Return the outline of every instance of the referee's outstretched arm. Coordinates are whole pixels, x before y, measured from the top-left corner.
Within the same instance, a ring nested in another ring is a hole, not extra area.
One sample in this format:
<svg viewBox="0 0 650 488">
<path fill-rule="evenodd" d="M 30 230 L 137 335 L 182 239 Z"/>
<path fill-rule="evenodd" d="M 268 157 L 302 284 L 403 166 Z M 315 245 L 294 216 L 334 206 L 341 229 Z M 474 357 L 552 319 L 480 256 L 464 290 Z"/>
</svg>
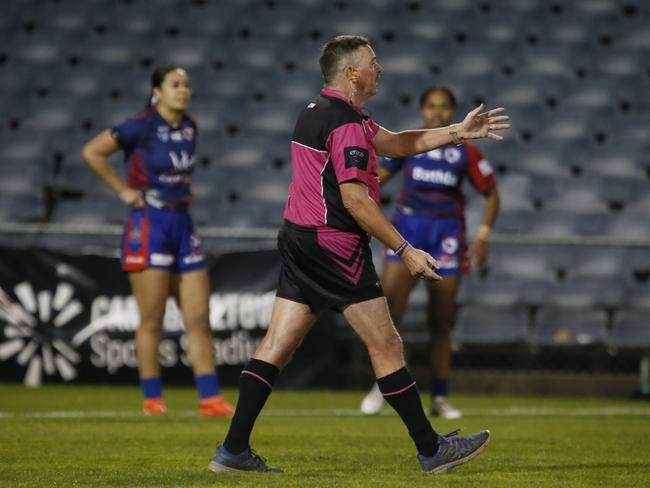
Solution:
<svg viewBox="0 0 650 488">
<path fill-rule="evenodd" d="M 497 141 L 503 140 L 503 136 L 498 135 L 493 132 L 510 128 L 509 116 L 501 113 L 506 109 L 500 107 L 481 113 L 483 103 L 467 114 L 465 118 L 461 123 L 453 124 L 447 127 L 432 129 L 409 130 L 395 133 L 381 127 L 379 131 L 373 140 L 373 145 L 378 155 L 389 157 L 405 157 L 425 152 L 450 143 L 460 144 L 463 140 L 470 139 L 487 138 Z"/>
</svg>

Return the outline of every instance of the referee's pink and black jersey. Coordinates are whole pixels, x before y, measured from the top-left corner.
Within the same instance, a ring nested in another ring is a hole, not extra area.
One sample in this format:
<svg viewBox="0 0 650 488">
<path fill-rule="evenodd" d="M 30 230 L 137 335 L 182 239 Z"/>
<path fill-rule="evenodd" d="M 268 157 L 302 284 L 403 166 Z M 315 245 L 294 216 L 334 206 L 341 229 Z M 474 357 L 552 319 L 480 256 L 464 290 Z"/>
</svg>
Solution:
<svg viewBox="0 0 650 488">
<path fill-rule="evenodd" d="M 347 181 L 358 180 L 367 186 L 370 197 L 379 204 L 379 184 L 376 155 L 372 142 L 379 129 L 377 124 L 348 102 L 337 92 L 324 88 L 319 95 L 311 101 L 299 116 L 292 139 L 292 179 L 284 215 L 285 219 L 300 226 L 315 227 L 325 226 L 361 234 L 362 230 L 343 206 L 339 185 Z"/>
<path fill-rule="evenodd" d="M 278 297 L 306 304 L 315 312 L 328 308 L 340 310 L 343 305 L 381 297 L 383 292 L 373 264 L 368 236 L 347 211 L 343 204 L 339 184 L 356 180 L 362 182 L 367 186 L 370 197 L 379 204 L 379 184 L 376 156 L 372 142 L 379 129 L 378 125 L 345 100 L 340 94 L 326 88 L 306 106 L 299 116 L 292 142 L 292 180 L 284 215 L 284 223 L 278 236 L 278 247 L 282 261 L 277 292 Z"/>
</svg>

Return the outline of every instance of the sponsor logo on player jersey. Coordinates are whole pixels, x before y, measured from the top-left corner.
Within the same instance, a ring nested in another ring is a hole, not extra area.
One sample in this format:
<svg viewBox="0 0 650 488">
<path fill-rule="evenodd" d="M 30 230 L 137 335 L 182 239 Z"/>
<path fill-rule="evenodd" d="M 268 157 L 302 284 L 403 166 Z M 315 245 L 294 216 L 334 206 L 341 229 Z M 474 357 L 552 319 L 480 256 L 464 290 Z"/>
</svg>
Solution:
<svg viewBox="0 0 650 488">
<path fill-rule="evenodd" d="M 444 150 L 444 159 L 451 164 L 454 164 L 461 160 L 461 152 L 458 148 L 454 147 L 449 147 Z"/>
<path fill-rule="evenodd" d="M 134 244 L 140 241 L 141 239 L 141 232 L 139 228 L 140 227 L 132 227 L 130 231 L 128 236 L 128 240 L 132 243 Z"/>
<path fill-rule="evenodd" d="M 414 157 L 419 158 L 426 157 L 430 159 L 442 159 L 442 150 L 438 148 L 439 149 L 434 149 L 425 153 L 419 154 Z"/>
<path fill-rule="evenodd" d="M 478 168 L 482 175 L 487 176 L 491 175 L 493 172 L 493 170 L 490 164 L 487 160 L 483 159 L 478 162 Z"/>
<path fill-rule="evenodd" d="M 130 264 L 143 264 L 145 263 L 145 259 L 143 256 L 139 256 L 127 255 L 125 258 L 125 263 Z"/>
<path fill-rule="evenodd" d="M 412 176 L 413 180 L 444 185 L 453 187 L 457 185 L 458 181 L 458 178 L 453 172 L 435 169 L 431 170 L 426 169 L 416 165 L 413 169 Z"/>
<path fill-rule="evenodd" d="M 170 137 L 173 142 L 181 142 L 183 139 L 183 135 L 181 131 L 174 131 L 170 133 Z"/>
<path fill-rule="evenodd" d="M 443 255 L 438 259 L 439 269 L 451 269 L 458 268 L 459 264 L 457 258 L 453 256 Z"/>
<path fill-rule="evenodd" d="M 155 253 L 150 254 L 150 261 L 152 265 L 163 266 L 167 266 L 171 265 L 174 261 L 174 256 L 169 254 Z"/>
<path fill-rule="evenodd" d="M 194 128 L 192 127 L 184 127 L 182 131 L 183 137 L 185 140 L 190 141 L 190 142 L 194 140 Z"/>
<path fill-rule="evenodd" d="M 165 126 L 158 126 L 157 131 L 157 137 L 160 141 L 165 143 L 169 141 L 169 127 Z"/>
<path fill-rule="evenodd" d="M 454 147 L 449 147 L 444 149 L 440 148 L 434 149 L 425 153 L 419 154 L 414 157 L 417 158 L 421 158 L 425 157 L 432 160 L 446 160 L 449 164 L 454 164 L 460 161 L 462 156 L 461 152 L 458 148 Z"/>
<path fill-rule="evenodd" d="M 179 156 L 175 151 L 170 151 L 169 154 L 170 158 L 175 169 L 180 170 L 186 170 L 194 167 L 195 159 L 194 155 L 190 156 L 187 151 L 181 151 Z"/>
<path fill-rule="evenodd" d="M 448 254 L 453 254 L 457 251 L 458 247 L 458 242 L 456 238 L 452 237 L 448 237 L 444 239 L 443 240 L 441 244 L 443 250 Z"/>
<path fill-rule="evenodd" d="M 204 255 L 198 252 L 196 252 L 192 254 L 183 258 L 183 263 L 188 265 L 193 264 L 204 261 Z"/>
<path fill-rule="evenodd" d="M 159 176 L 158 181 L 162 183 L 171 184 L 178 184 L 183 183 L 189 185 L 191 181 L 191 177 L 186 174 L 174 174 L 164 173 Z"/>
</svg>

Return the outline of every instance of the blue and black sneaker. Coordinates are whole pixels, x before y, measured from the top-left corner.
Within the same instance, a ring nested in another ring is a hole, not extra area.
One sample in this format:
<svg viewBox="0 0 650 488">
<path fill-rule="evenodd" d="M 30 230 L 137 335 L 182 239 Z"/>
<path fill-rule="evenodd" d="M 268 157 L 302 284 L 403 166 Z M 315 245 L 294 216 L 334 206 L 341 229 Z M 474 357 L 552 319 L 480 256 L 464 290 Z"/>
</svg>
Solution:
<svg viewBox="0 0 650 488">
<path fill-rule="evenodd" d="M 485 430 L 468 436 L 458 436 L 458 430 L 446 435 L 438 437 L 439 445 L 438 450 L 434 456 L 428 457 L 419 454 L 418 459 L 423 472 L 436 474 L 449 472 L 461 465 L 468 462 L 480 454 L 489 443 L 491 434 L 489 430 Z"/>
<path fill-rule="evenodd" d="M 211 472 L 236 471 L 278 472 L 284 472 L 280 468 L 269 466 L 264 458 L 258 455 L 253 449 L 249 448 L 237 455 L 229 453 L 223 445 L 218 445 L 214 456 L 209 464 L 208 469 Z"/>
</svg>

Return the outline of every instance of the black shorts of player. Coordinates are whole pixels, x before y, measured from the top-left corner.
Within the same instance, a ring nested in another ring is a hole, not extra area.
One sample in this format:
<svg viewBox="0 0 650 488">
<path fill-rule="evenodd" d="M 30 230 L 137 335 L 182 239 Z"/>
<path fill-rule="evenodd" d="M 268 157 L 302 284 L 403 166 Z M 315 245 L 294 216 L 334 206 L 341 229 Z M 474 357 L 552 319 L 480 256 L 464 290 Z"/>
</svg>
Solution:
<svg viewBox="0 0 650 488">
<path fill-rule="evenodd" d="M 324 229 L 300 226 L 285 220 L 278 235 L 278 248 L 282 261 L 277 293 L 278 297 L 308 305 L 313 312 L 319 312 L 326 309 L 340 311 L 343 306 L 384 296 L 380 281 L 375 270 L 368 238 L 351 233 L 328 228 Z"/>
</svg>

